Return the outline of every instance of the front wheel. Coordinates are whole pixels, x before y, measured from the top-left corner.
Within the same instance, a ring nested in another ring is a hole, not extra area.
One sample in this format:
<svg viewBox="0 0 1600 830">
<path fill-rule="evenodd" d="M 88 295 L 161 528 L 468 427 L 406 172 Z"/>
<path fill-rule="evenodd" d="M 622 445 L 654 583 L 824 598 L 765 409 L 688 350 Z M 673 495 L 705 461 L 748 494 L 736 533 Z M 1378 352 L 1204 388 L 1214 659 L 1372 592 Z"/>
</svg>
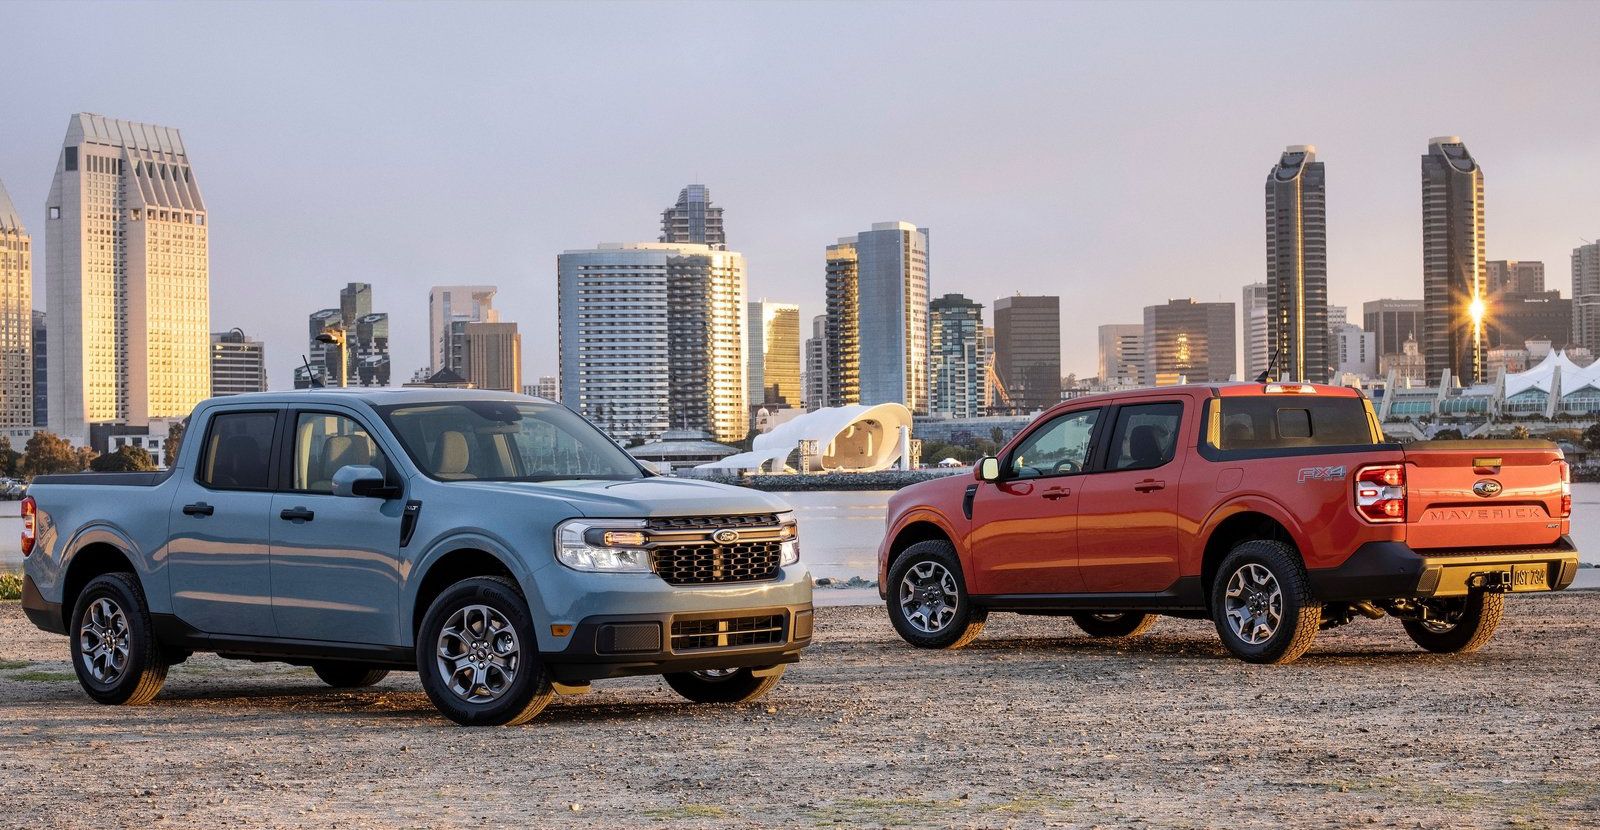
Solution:
<svg viewBox="0 0 1600 830">
<path fill-rule="evenodd" d="M 354 662 L 323 662 L 312 665 L 314 673 L 330 687 L 350 689 L 367 687 L 377 684 L 389 674 L 389 669 L 375 667 L 369 664 Z"/>
<path fill-rule="evenodd" d="M 1159 620 L 1156 614 L 1130 613 L 1083 613 L 1071 615 L 1074 621 L 1088 636 L 1098 638 L 1130 638 L 1139 636 L 1147 632 Z"/>
<path fill-rule="evenodd" d="M 1404 620 L 1403 625 L 1410 638 L 1421 647 L 1431 652 L 1449 654 L 1475 652 L 1484 646 L 1492 637 L 1503 615 L 1504 594 L 1477 592 L 1467 597 L 1453 600 L 1440 600 L 1428 602 L 1434 618 L 1423 620 Z"/>
<path fill-rule="evenodd" d="M 895 562 L 889 573 L 888 610 L 893 626 L 906 642 L 921 648 L 957 649 L 978 638 L 986 621 L 987 611 L 972 604 L 967 593 L 959 560 L 953 545 L 945 540 L 928 540 L 911 545 Z"/>
<path fill-rule="evenodd" d="M 663 678 L 669 687 L 688 700 L 698 703 L 717 704 L 750 702 L 765 696 L 780 682 L 786 666 L 780 664 L 757 676 L 751 668 L 719 669 L 664 674 Z"/>
<path fill-rule="evenodd" d="M 142 705 L 153 699 L 163 686 L 168 672 L 168 665 L 155 638 L 145 597 L 134 575 L 127 573 L 110 573 L 92 579 L 79 596 L 73 612 L 70 645 L 73 665 L 82 689 L 95 701 L 110 705 Z"/>
<path fill-rule="evenodd" d="M 1320 627 L 1322 606 L 1311 594 L 1308 579 L 1297 552 L 1291 545 L 1275 540 L 1250 540 L 1237 545 L 1223 561 L 1213 582 L 1211 600 L 1213 618 L 1223 644 L 1236 657 L 1250 663 L 1279 664 L 1292 662 L 1309 649 Z"/>
<path fill-rule="evenodd" d="M 535 717 L 555 695 L 539 655 L 533 624 L 525 599 L 512 582 L 495 576 L 464 579 L 444 591 L 430 606 L 417 637 L 416 654 L 422 684 L 431 701 L 447 717 L 461 725 L 519 725 Z"/>
</svg>

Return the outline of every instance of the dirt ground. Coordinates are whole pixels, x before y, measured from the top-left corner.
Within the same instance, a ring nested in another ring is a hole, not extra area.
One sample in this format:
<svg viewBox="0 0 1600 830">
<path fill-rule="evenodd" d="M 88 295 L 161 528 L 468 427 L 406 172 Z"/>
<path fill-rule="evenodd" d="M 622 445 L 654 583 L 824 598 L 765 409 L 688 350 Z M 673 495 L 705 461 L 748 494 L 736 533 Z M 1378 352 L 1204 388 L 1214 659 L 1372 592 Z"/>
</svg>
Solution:
<svg viewBox="0 0 1600 830">
<path fill-rule="evenodd" d="M 1253 667 L 1225 658 L 1208 623 L 1165 620 L 1138 642 L 1090 641 L 1064 619 L 996 615 L 983 639 L 961 652 L 915 652 L 895 638 L 880 607 L 820 609 L 817 643 L 761 704 L 704 708 L 682 702 L 655 677 L 611 682 L 582 697 L 559 698 L 529 727 L 464 730 L 434 715 L 414 676 L 396 674 L 371 691 L 328 692 L 308 670 L 198 657 L 173 670 L 163 694 L 149 707 L 109 708 L 88 703 L 71 676 L 65 639 L 34 631 L 14 603 L 0 604 L 0 784 L 9 826 L 66 827 L 877 827 L 1490 827 L 1600 827 L 1600 592 L 1512 598 L 1502 632 L 1484 653 L 1460 658 L 1432 657 L 1413 647 L 1393 620 L 1363 621 L 1322 635 L 1311 654 L 1289 667 Z"/>
</svg>

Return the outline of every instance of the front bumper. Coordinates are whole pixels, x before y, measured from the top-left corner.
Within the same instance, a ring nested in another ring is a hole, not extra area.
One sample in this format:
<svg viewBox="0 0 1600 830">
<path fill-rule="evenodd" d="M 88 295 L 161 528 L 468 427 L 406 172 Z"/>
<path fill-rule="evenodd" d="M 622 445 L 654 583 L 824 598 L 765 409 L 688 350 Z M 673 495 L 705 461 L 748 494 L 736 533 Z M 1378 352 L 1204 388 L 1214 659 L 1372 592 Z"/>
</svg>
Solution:
<svg viewBox="0 0 1600 830">
<path fill-rule="evenodd" d="M 1570 538 L 1563 536 L 1551 547 L 1466 550 L 1432 550 L 1422 554 L 1399 542 L 1370 542 L 1361 546 L 1339 567 L 1307 571 L 1313 594 L 1321 601 L 1354 601 L 1404 598 L 1463 597 L 1476 590 L 1503 592 L 1534 592 L 1566 589 L 1577 576 L 1579 556 Z"/>
<path fill-rule="evenodd" d="M 577 625 L 564 650 L 541 654 L 554 681 L 577 684 L 604 678 L 717 669 L 770 666 L 798 662 L 800 651 L 810 643 L 813 629 L 813 606 L 808 602 L 791 605 L 675 613 L 603 615 L 586 617 Z"/>
</svg>

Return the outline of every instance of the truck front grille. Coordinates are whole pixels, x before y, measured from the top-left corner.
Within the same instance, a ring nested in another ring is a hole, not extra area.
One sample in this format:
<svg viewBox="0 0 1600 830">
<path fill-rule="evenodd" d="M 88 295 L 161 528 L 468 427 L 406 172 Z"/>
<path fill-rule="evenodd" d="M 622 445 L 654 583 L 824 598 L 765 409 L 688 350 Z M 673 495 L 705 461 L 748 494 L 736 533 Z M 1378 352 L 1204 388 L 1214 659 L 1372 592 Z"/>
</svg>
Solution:
<svg viewBox="0 0 1600 830">
<path fill-rule="evenodd" d="M 689 585 L 760 581 L 776 578 L 779 569 L 781 554 L 781 542 L 773 541 L 736 542 L 727 545 L 705 542 L 677 545 L 665 545 L 654 550 L 651 567 L 664 581 L 674 585 Z"/>
<path fill-rule="evenodd" d="M 673 621 L 671 628 L 671 645 L 675 652 L 760 645 L 781 644 L 786 643 L 786 619 L 783 613 L 754 616 Z"/>
</svg>

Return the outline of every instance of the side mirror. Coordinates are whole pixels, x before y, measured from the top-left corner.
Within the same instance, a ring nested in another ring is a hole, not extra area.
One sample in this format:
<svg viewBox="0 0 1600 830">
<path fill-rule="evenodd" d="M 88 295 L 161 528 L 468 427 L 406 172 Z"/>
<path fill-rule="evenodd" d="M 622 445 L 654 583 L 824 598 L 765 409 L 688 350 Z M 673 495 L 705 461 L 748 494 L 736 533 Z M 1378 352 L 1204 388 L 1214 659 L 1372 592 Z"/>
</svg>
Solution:
<svg viewBox="0 0 1600 830">
<path fill-rule="evenodd" d="M 335 496 L 393 498 L 399 495 L 399 488 L 390 486 L 386 480 L 384 473 L 375 467 L 364 465 L 349 465 L 339 468 L 334 474 L 332 480 L 332 491 Z"/>
<path fill-rule="evenodd" d="M 999 480 L 1001 476 L 1001 471 L 999 460 L 992 456 L 983 456 L 974 467 L 975 478 L 980 481 L 989 482 L 994 482 Z"/>
</svg>

